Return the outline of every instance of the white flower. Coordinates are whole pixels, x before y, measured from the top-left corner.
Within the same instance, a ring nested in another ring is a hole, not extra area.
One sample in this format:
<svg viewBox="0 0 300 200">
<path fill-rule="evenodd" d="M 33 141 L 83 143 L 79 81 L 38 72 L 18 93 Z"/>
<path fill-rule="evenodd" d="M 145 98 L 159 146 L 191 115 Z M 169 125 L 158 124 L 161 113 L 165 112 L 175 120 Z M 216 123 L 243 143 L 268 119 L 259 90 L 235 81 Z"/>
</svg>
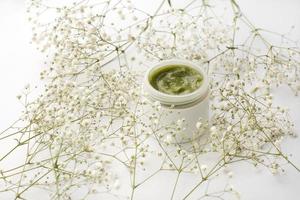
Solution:
<svg viewBox="0 0 300 200">
<path fill-rule="evenodd" d="M 192 154 L 188 154 L 187 156 L 188 160 L 192 160 L 194 157 L 194 155 Z"/>
<path fill-rule="evenodd" d="M 210 129 L 211 134 L 213 134 L 217 133 L 217 130 L 215 126 L 212 126 Z"/>
<path fill-rule="evenodd" d="M 196 128 L 199 129 L 201 128 L 202 124 L 202 122 L 197 122 L 196 124 Z"/>
<path fill-rule="evenodd" d="M 154 106 L 157 111 L 161 110 L 161 103 L 159 101 L 155 101 L 154 104 Z"/>
<path fill-rule="evenodd" d="M 200 167 L 202 171 L 206 171 L 207 169 L 207 165 L 203 165 L 205 164 L 201 165 Z"/>
<path fill-rule="evenodd" d="M 164 141 L 169 144 L 171 144 L 173 141 L 173 136 L 171 134 L 167 134 Z"/>
<path fill-rule="evenodd" d="M 228 126 L 226 130 L 228 131 L 228 132 L 232 130 L 232 126 Z"/>
</svg>

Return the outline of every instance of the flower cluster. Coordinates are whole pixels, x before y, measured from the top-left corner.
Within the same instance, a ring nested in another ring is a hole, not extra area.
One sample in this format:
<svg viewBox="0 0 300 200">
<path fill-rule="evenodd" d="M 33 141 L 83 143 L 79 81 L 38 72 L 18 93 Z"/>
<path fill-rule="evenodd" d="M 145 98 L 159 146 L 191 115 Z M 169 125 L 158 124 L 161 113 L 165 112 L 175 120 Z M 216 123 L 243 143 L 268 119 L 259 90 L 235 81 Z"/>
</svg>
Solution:
<svg viewBox="0 0 300 200">
<path fill-rule="evenodd" d="M 266 166 L 273 174 L 284 170 L 282 164 L 287 163 L 300 171 L 281 150 L 280 143 L 287 136 L 295 136 L 292 123 L 288 116 L 287 110 L 274 105 L 271 89 L 285 83 L 297 94 L 299 90 L 299 48 L 293 46 L 293 42 L 282 36 L 284 44 L 274 44 L 265 39 L 266 30 L 258 29 L 246 18 L 234 0 L 229 1 L 234 17 L 231 26 L 219 18 L 209 1 L 193 2 L 179 8 L 175 6 L 173 1 L 162 1 L 152 13 L 144 11 L 129 0 L 106 0 L 55 2 L 47 0 L 31 0 L 28 4 L 28 19 L 32 23 L 33 41 L 41 51 L 46 53 L 47 59 L 45 63 L 48 67 L 40 75 L 45 84 L 40 96 L 29 102 L 30 87 L 26 87 L 26 91 L 17 98 L 24 104 L 24 112 L 18 121 L 0 133 L 0 143 L 12 142 L 12 148 L 0 153 L 0 197 L 8 199 L 27 199 L 38 190 L 46 190 L 49 199 L 69 199 L 75 198 L 88 199 L 92 196 L 103 198 L 110 196 L 135 199 L 137 190 L 143 190 L 142 185 L 163 172 L 170 172 L 176 175 L 170 199 L 178 198 L 187 199 L 196 194 L 201 199 L 209 197 L 219 199 L 240 199 L 238 192 L 228 183 L 219 191 L 209 191 L 209 185 L 225 172 L 229 180 L 234 174 L 226 169 L 227 165 L 248 160 L 256 166 Z M 141 88 L 142 72 L 156 61 L 175 57 L 194 61 L 205 68 L 211 80 L 211 90 L 210 99 L 211 117 L 210 121 L 198 120 L 194 127 L 201 137 L 187 143 L 182 143 L 179 138 L 188 130 L 186 119 L 167 120 L 174 112 L 173 107 L 166 109 L 158 102 L 151 102 Z M 184 195 L 177 192 L 181 178 L 191 174 L 195 177 L 195 183 Z M 250 30 L 249 37 L 242 41 L 237 41 L 236 36 L 241 33 L 236 21 L 243 22 Z M 257 39 L 265 45 L 258 51 L 254 44 Z M 18 151 L 23 159 L 12 162 Z M 215 159 L 206 159 L 209 155 Z"/>
</svg>

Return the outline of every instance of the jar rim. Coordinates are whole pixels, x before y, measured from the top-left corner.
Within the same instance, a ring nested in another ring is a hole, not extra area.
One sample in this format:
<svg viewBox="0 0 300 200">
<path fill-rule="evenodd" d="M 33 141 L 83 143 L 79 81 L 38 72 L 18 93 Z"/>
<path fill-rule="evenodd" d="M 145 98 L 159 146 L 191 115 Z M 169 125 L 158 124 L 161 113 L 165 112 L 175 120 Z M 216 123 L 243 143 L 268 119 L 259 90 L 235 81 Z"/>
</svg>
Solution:
<svg viewBox="0 0 300 200">
<path fill-rule="evenodd" d="M 204 73 L 200 66 L 190 61 L 181 59 L 172 59 L 168 60 L 165 60 L 158 63 L 152 67 L 148 69 L 145 75 L 144 80 L 144 90 L 148 95 L 151 100 L 158 101 L 162 104 L 165 105 L 169 105 L 180 106 L 189 104 L 193 104 L 196 102 L 201 102 L 208 94 L 209 85 L 208 82 L 208 77 L 206 73 Z M 201 74 L 203 78 L 202 83 L 196 90 L 190 93 L 179 95 L 166 94 L 154 88 L 151 84 L 149 80 L 149 77 L 152 72 L 168 65 L 182 65 L 193 68 L 194 69 Z"/>
</svg>

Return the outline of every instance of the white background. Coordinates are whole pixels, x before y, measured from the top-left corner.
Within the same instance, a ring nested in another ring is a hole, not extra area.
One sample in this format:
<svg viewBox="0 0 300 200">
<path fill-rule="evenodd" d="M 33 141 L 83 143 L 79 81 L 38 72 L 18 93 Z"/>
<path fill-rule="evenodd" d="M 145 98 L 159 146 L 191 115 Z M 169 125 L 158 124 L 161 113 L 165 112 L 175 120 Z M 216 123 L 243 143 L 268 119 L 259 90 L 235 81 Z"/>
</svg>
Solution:
<svg viewBox="0 0 300 200">
<path fill-rule="evenodd" d="M 30 27 L 26 22 L 24 0 L 0 0 L 0 103 L 0 130 L 2 130 L 18 118 L 22 109 L 22 105 L 19 102 L 16 97 L 22 90 L 27 83 L 38 84 L 39 73 L 44 66 L 43 63 L 44 58 L 42 54 L 38 53 L 33 45 L 30 45 Z M 300 173 L 288 166 L 287 171 L 284 175 L 273 176 L 269 171 L 255 169 L 245 164 L 239 165 L 231 167 L 234 173 L 233 184 L 240 193 L 243 200 L 296 200 L 300 199 Z M 286 33 L 293 24 L 296 27 L 293 32 L 293 36 L 295 40 L 300 40 L 300 0 L 240 0 L 239 3 L 243 11 L 257 26 L 269 29 L 277 32 Z M 296 131 L 300 134 L 300 98 L 295 98 L 292 93 L 284 88 L 275 92 L 275 99 L 278 104 L 283 105 L 290 108 L 292 118 L 296 125 Z M 296 139 L 287 139 L 282 146 L 285 151 L 293 154 L 292 160 L 300 167 L 300 136 Z M 137 199 L 152 199 L 160 197 L 156 199 L 169 199 L 170 191 L 161 188 L 159 192 L 151 191 L 147 192 L 147 195 L 137 194 Z M 164 180 L 168 185 L 168 181 L 174 183 L 174 177 L 169 176 L 170 180 Z M 144 0 L 145 8 L 152 1 Z M 189 181 L 185 178 L 181 185 L 185 185 L 184 181 Z M 2 200 L 1 193 L 0 200 Z"/>
</svg>

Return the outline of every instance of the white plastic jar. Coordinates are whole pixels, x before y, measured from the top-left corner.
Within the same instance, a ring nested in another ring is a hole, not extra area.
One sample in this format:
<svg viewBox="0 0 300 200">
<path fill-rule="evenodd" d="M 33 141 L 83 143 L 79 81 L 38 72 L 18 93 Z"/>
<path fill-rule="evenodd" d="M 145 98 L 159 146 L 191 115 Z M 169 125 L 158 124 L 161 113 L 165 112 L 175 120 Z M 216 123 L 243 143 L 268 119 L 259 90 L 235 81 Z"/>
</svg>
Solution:
<svg viewBox="0 0 300 200">
<path fill-rule="evenodd" d="M 186 128 L 179 140 L 183 143 L 193 141 L 199 138 L 203 133 L 199 133 L 199 128 L 197 124 L 200 120 L 203 122 L 208 122 L 209 116 L 209 82 L 207 74 L 201 69 L 201 67 L 192 62 L 185 60 L 173 59 L 171 60 L 167 60 L 160 62 L 148 70 L 145 75 L 143 85 L 144 91 L 147 95 L 147 98 L 153 101 L 160 102 L 164 109 L 171 111 L 172 114 L 167 117 L 163 118 L 160 123 L 164 123 L 167 121 L 171 121 L 176 122 L 176 121 L 184 119 L 186 124 Z M 160 69 L 168 66 L 182 66 L 189 67 L 195 70 L 201 74 L 203 78 L 200 86 L 194 91 L 190 93 L 177 95 L 169 94 L 164 93 L 156 89 L 151 85 L 150 80 L 151 76 Z"/>
</svg>

